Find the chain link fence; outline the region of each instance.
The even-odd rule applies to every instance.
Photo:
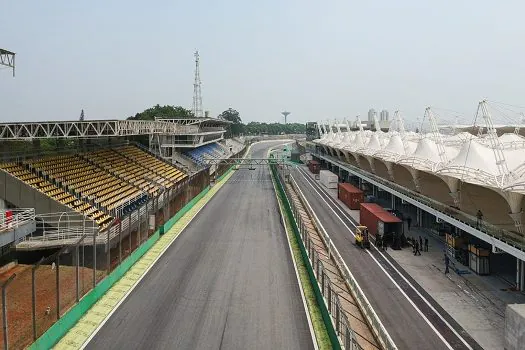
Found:
[[[33,251],[29,250],[24,253],[24,259],[39,262],[23,265],[21,261],[11,269],[10,276],[2,276],[2,315],[0,320],[2,324],[0,335],[3,340],[3,349],[23,349],[39,337],[73,306],[124,261],[134,251],[159,229],[162,233],[164,223],[209,185],[209,174],[207,169],[190,177],[183,186],[165,190],[158,196],[153,198],[123,217],[118,218],[109,229],[103,232],[80,226],[76,228],[68,224],[66,236],[58,231],[64,231],[64,221],[75,222],[70,216],[64,220],[54,232],[45,237],[37,236],[28,238],[46,244],[53,243],[48,250],[42,250],[41,245],[36,244]],[[51,227],[55,223],[46,217],[42,226]]]
[[[275,172],[280,180],[289,204],[305,249],[318,284],[326,307],[331,317],[332,324],[342,347],[349,350],[358,350],[362,349],[357,340],[356,334],[351,327],[347,316],[341,305],[339,294],[336,290],[334,285],[325,271],[324,266],[317,252],[314,247],[314,243],[310,237],[299,212],[292,198],[290,191],[285,185],[285,181],[289,181],[289,175],[286,171],[286,167],[282,167],[280,170]],[[277,167],[273,164],[272,167]]]
[[[372,307],[365,294],[346,265],[337,248],[328,234],[323,231],[318,231],[321,238],[324,244],[327,248],[330,256],[335,262],[338,269],[344,277],[346,283],[350,289],[359,306],[359,308],[367,320],[374,333],[384,349],[391,350],[398,349],[395,344]],[[300,197],[300,192],[293,176],[290,172],[288,167],[284,167],[277,172],[282,184],[286,180]],[[304,243],[310,248],[311,244],[308,240],[306,230],[300,219],[300,215],[297,215],[297,208],[295,208],[293,201],[288,200],[296,219]],[[309,208],[305,208],[314,221],[314,223],[318,228],[320,223],[316,221],[317,219],[312,214]],[[285,186],[286,197],[291,198],[290,190]]]

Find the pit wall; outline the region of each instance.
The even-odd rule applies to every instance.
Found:
[[[312,267],[302,240],[289,203],[283,188],[283,184],[281,182],[274,164],[271,167],[271,173],[276,185],[278,194],[284,205],[284,211],[292,225],[295,238],[299,243],[302,258],[307,270],[309,279],[313,288],[317,304],[319,305],[324,323],[326,327],[330,340],[334,349],[341,349],[338,337],[331,320],[331,317],[326,306]]]
[[[75,324],[115,283],[145,254],[158,240],[162,234],[172,228],[175,223],[183,216],[209,191],[210,187],[205,188],[165,223],[159,226],[159,227],[150,238],[133,252],[118,266],[92,290],[87,294],[40,337],[29,348],[33,350],[40,349],[49,349],[53,347]],[[231,171],[231,167],[228,171],[219,178],[219,182]]]

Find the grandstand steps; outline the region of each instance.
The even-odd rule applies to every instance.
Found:
[[[172,165],[137,147],[127,145],[117,148],[100,148],[96,150],[79,154],[65,154],[24,159],[20,162],[0,163],[0,197],[18,207],[34,206],[37,213],[59,213],[76,212],[81,214],[101,232],[112,226],[116,218],[122,218],[129,215],[147,202],[151,197],[159,195],[162,191],[173,187],[185,180],[189,176]],[[52,246],[56,243],[42,243],[41,245]]]
[[[29,185],[25,181],[5,170],[2,163],[2,170],[0,174],[0,197],[11,203],[17,207],[30,207],[35,208],[35,213],[46,213],[75,212],[72,206],[64,203],[69,201],[58,200],[65,195],[62,190],[41,178],[41,180],[46,186],[37,186],[37,184]],[[44,192],[42,189],[51,186],[51,191]],[[53,192],[57,193],[53,197]],[[57,188],[60,192],[56,192]]]
[[[163,178],[163,176],[155,171],[154,169],[149,169],[139,162],[125,154],[125,153],[120,152],[115,149],[112,149],[114,152],[125,158],[130,162],[136,164],[136,166],[138,166],[152,173],[159,178]],[[155,183],[157,182],[155,180],[151,180]]]
[[[196,173],[202,169],[202,167],[198,166],[192,159],[181,153],[175,152],[174,152],[172,156],[172,162],[175,161],[175,162],[181,164],[178,166],[188,172]]]

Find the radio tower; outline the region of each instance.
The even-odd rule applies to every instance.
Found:
[[[197,50],[194,54],[195,58],[195,80],[194,84],[193,103],[193,112],[194,116],[198,118],[202,118],[203,116],[202,100],[201,93],[201,82],[200,77],[199,58],[199,54]]]

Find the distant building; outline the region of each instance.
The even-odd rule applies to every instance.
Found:
[[[380,120],[381,122],[386,121],[390,120],[389,119],[389,114],[388,110],[383,109],[380,113]]]
[[[375,109],[370,109],[368,112],[368,125],[372,125],[373,123],[374,118],[374,114],[376,113]]]

